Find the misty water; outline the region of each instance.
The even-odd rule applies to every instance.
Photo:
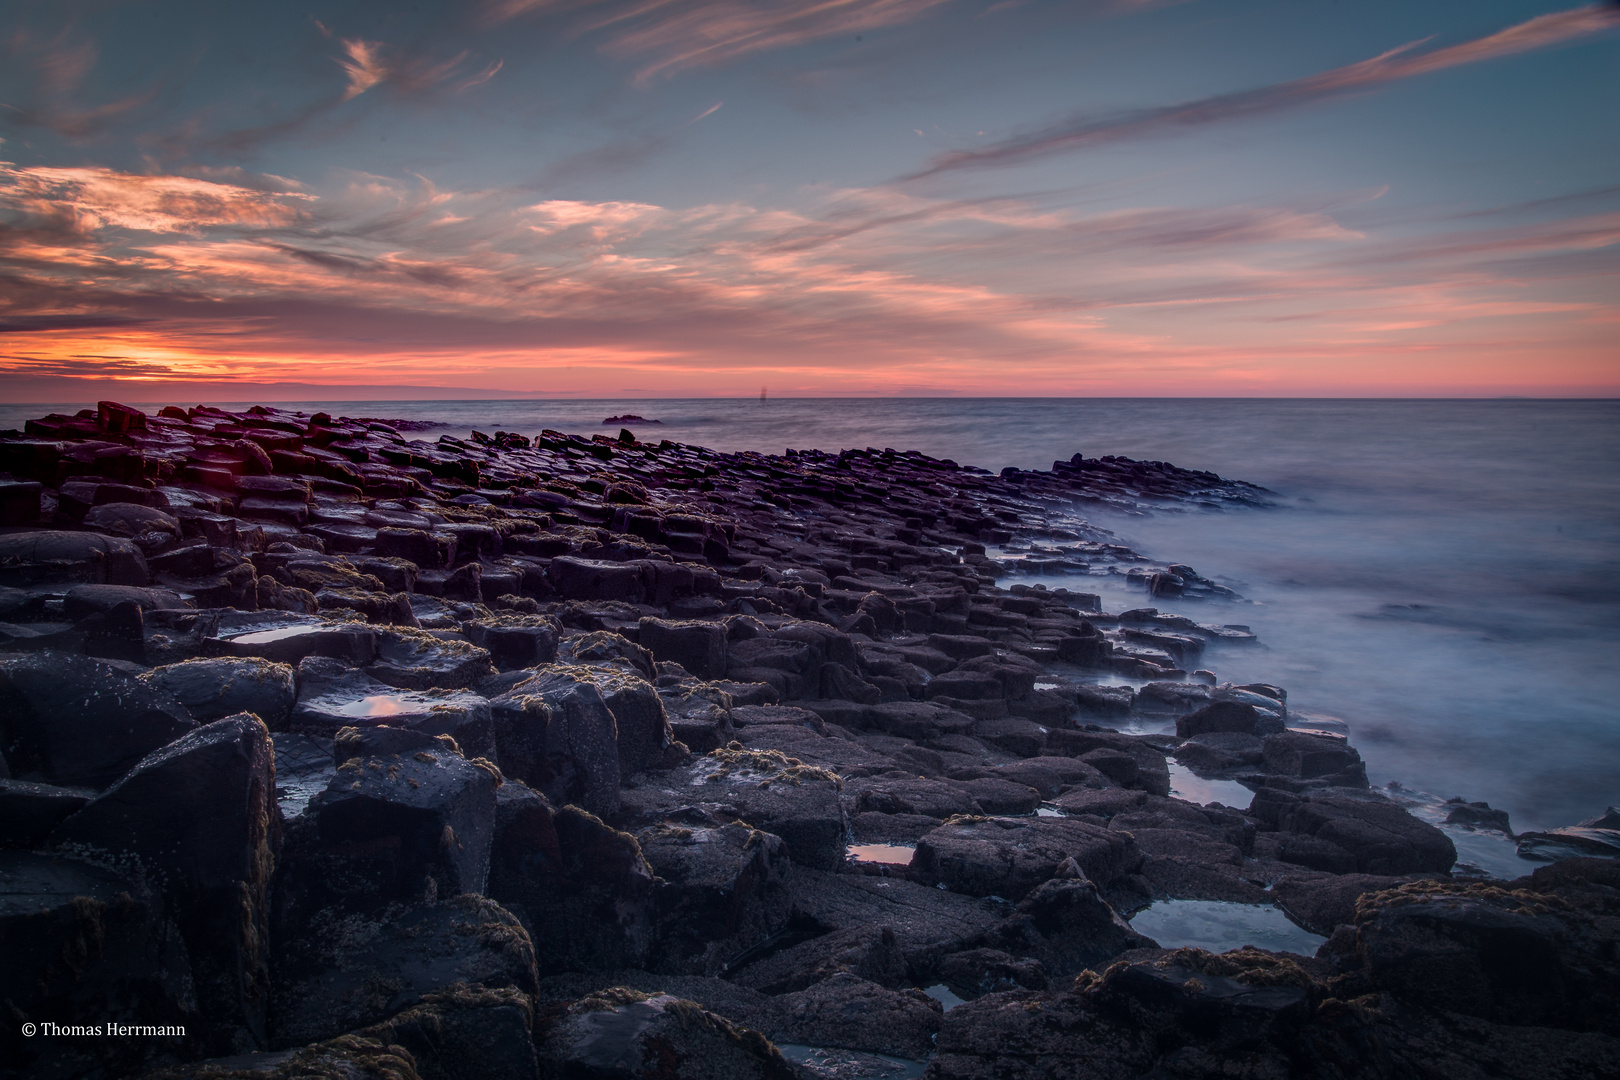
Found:
[[[1292,709],[1345,722],[1377,785],[1392,781],[1439,796],[1484,800],[1511,813],[1515,829],[1554,827],[1598,814],[1620,794],[1620,401],[1461,400],[963,399],[669,400],[277,403],[338,414],[442,421],[414,438],[482,431],[617,433],[603,418],[631,412],[662,423],[629,425],[644,441],[664,438],[727,450],[868,447],[911,449],[985,468],[1044,468],[1075,453],[1156,459],[1261,484],[1277,493],[1275,509],[1087,515],[1152,559],[1183,562],[1242,593],[1246,602],[1162,603],[1204,622],[1249,624],[1264,643],[1259,647],[1213,645],[1204,660],[1225,680],[1274,682],[1289,689]],[[11,406],[0,413],[0,426],[16,426],[43,406]],[[1120,585],[1107,604],[1146,605],[1146,595]]]

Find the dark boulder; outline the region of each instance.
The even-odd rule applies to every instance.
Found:
[[[1065,862],[1071,859],[1085,877],[1105,887],[1137,869],[1142,859],[1131,836],[1075,820],[1056,818],[982,818],[949,822],[923,837],[911,862],[911,873],[917,880],[975,896],[999,896],[1016,902],[1056,875]]]
[[[201,1043],[218,1051],[252,1049],[263,1045],[268,976],[269,889],[280,840],[280,819],[274,804],[274,755],[269,731],[258,718],[244,713],[203,726],[143,758],[124,778],[67,819],[50,836],[54,850],[133,864],[163,897],[166,912],[179,927],[186,944],[204,1025]]]
[[[72,587],[63,598],[63,609],[68,618],[78,620],[96,614],[106,614],[126,602],[132,602],[143,612],[156,609],[175,609],[189,606],[177,593],[170,589],[117,585],[88,584]]]
[[[512,986],[495,988],[456,982],[444,989],[423,994],[419,1004],[356,1033],[358,1037],[408,1051],[422,1080],[539,1080],[539,1065],[530,1033],[534,1010],[530,997]]]
[[[256,658],[205,658],[157,667],[139,676],[142,682],[176,699],[186,707],[194,719],[206,723],[240,712],[253,712],[273,730],[280,730],[290,717],[296,698],[294,671],[290,666]]]
[[[1088,968],[1103,970],[1112,959],[1129,949],[1154,946],[1152,941],[1134,931],[1098,893],[1096,885],[1082,877],[1056,877],[1041,884],[1019,902],[1013,914],[991,929],[983,938],[983,944],[998,951],[1039,961],[1044,972],[1055,980],[1070,977]]]
[[[1177,747],[1173,755],[1178,761],[1192,769],[1208,772],[1216,772],[1238,767],[1257,764],[1263,760],[1263,745],[1260,739],[1251,734],[1218,731],[1194,735]]]
[[[528,679],[490,701],[493,732],[503,770],[541,792],[558,805],[577,803],[593,813],[610,814],[618,810],[621,773],[617,722],[597,686],[590,681]]]
[[[1347,786],[1366,786],[1365,769],[1358,754],[1344,738],[1330,734],[1298,731],[1285,731],[1263,738],[1263,757],[1268,770],[1285,775],[1305,779],[1321,777],[1359,779],[1359,783],[1351,783]]]
[[[171,696],[104,662],[52,650],[0,658],[0,749],[12,775],[66,786],[107,787],[149,753],[197,728],[184,707]]]
[[[657,692],[663,704],[673,737],[693,752],[703,754],[725,745],[735,738],[734,697],[728,690],[714,683],[702,682],[688,678],[669,678],[661,674],[658,680]]]
[[[377,681],[364,672],[350,669],[336,661],[318,657],[305,660],[299,667],[300,696],[286,725],[286,730],[331,739],[344,727],[410,729],[429,736],[450,735],[467,757],[492,757],[497,753],[489,701],[469,691],[441,689],[404,690]]]
[[[673,739],[663,704],[656,690],[646,679],[618,668],[598,666],[590,667],[560,665],[540,670],[535,677],[513,689],[542,695],[568,693],[571,686],[592,685],[613,716],[621,776],[629,777],[662,761]]]
[[[1448,872],[1456,860],[1456,848],[1443,831],[1420,820],[1387,799],[1372,795],[1296,795],[1267,787],[1256,793],[1249,815],[1285,834],[1278,858],[1286,862],[1336,873],[1354,872],[1385,875]]]
[[[1178,718],[1176,722],[1176,735],[1183,738],[1212,733],[1235,733],[1253,736],[1272,734],[1281,730],[1281,723],[1273,724],[1273,718],[1264,714],[1251,703],[1224,701],[1214,701]]]
[[[620,563],[566,556],[553,558],[547,570],[547,576],[555,592],[566,599],[587,600],[619,600],[639,603],[645,598],[646,590],[642,567],[635,563]]]
[[[967,1001],[988,994],[1017,989],[1044,990],[1048,988],[1049,979],[1044,967],[1038,960],[1017,956],[994,949],[974,948],[950,954],[936,964],[932,972],[952,991]]]
[[[148,569],[141,549],[131,540],[83,532],[38,531],[0,535],[0,585],[18,587],[38,584],[80,582],[85,583],[142,586],[148,584]]]
[[[803,990],[781,995],[775,999],[781,1015],[771,1035],[779,1041],[889,1054],[917,1061],[929,1057],[944,1014],[940,1003],[919,989],[893,990],[846,972],[832,975]]]
[[[738,823],[715,825],[667,821],[640,831],[636,836],[650,867],[661,881],[656,890],[658,916],[657,945],[648,965],[655,970],[706,973],[718,970],[745,945],[766,938],[786,921],[792,902],[788,887],[789,861],[781,838]]]
[[[663,993],[651,994],[616,986],[572,1003],[542,1008],[536,1020],[535,1037],[544,1076],[616,1080],[792,1080],[797,1074],[764,1035],[736,1026],[692,1002]]]
[[[538,979],[533,948],[519,920],[495,902],[478,896],[459,896],[442,902],[391,906],[365,915],[334,908],[318,913],[301,933],[280,947],[271,1013],[271,1043],[278,1048],[297,1047],[385,1020],[419,1004],[471,989],[512,990],[515,1003],[532,1003]]]
[[[473,644],[487,651],[498,670],[505,671],[528,668],[550,663],[556,658],[560,628],[555,618],[533,615],[502,614],[470,621],[465,624],[465,630]]]
[[[139,1073],[144,1066],[167,1057],[186,1057],[196,1053],[197,1001],[184,948],[160,901],[133,880],[73,859],[27,852],[0,851],[0,998],[8,1017],[0,1029],[0,1056],[6,1075],[41,1080],[111,1080]],[[54,1035],[48,1027],[27,1038],[20,1024],[48,1021],[63,1025],[97,1026],[112,1023],[172,1027],[192,1034],[129,1039],[80,1035]]]
[[[643,968],[652,948],[657,917],[654,876],[635,837],[606,825],[601,819],[572,805],[552,810],[521,794],[499,810],[503,833],[495,850],[500,860],[492,869],[489,894],[512,910],[530,932],[541,968],[549,972]]]
[[[848,820],[840,799],[841,783],[835,772],[808,764],[777,750],[753,750],[735,743],[661,775],[656,783],[650,781],[624,794],[624,807],[660,819],[665,809],[697,802],[721,804],[734,816],[756,828],[781,837],[793,862],[829,871],[843,866]]]
[[[406,728],[350,729],[340,731],[333,747],[338,769],[326,789],[313,797],[297,825],[289,830],[285,864],[278,878],[278,921],[291,933],[301,933],[324,909],[373,910],[391,902],[428,900],[485,891],[495,819],[497,779],[490,765],[466,761],[446,740]]]
[[[1614,920],[1574,906],[1554,893],[1543,893],[1521,878],[1514,888],[1483,883],[1417,882],[1362,896],[1356,903],[1356,955],[1376,985],[1427,1006],[1503,1024],[1564,1028],[1620,1036],[1620,957],[1614,954]]]
[[[657,662],[675,662],[700,679],[723,678],[727,671],[729,656],[725,627],[719,623],[698,621],[677,622],[644,616],[639,622],[638,642],[651,652]]]
[[[377,631],[377,657],[365,667],[372,677],[391,686],[416,690],[435,688],[468,688],[492,672],[491,653],[465,640],[439,637],[421,630],[394,627]]]
[[[95,797],[96,791],[87,788],[63,787],[0,777],[0,848],[31,848],[40,845],[62,820],[78,810]]]

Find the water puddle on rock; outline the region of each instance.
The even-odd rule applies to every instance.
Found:
[[[959,997],[944,984],[937,984],[932,986],[924,988],[924,992],[941,1003],[944,1009],[948,1011],[959,1005],[965,1004],[965,1000]]]
[[[368,718],[399,715],[422,712],[430,707],[430,703],[400,694],[375,694],[345,702],[340,705],[328,706],[326,711],[337,715]]]
[[[270,630],[258,631],[234,636],[227,639],[233,643],[245,645],[261,645],[283,640],[311,632],[315,627],[308,625],[293,625]]]
[[[1247,809],[1252,802],[1254,793],[1250,789],[1235,781],[1200,777],[1190,769],[1172,759],[1168,763],[1172,796],[1201,805],[1214,802],[1239,810]]]
[[[1158,900],[1130,919],[1132,928],[1152,938],[1165,948],[1195,947],[1218,953],[1249,945],[1273,951],[1286,951],[1312,957],[1326,938],[1298,927],[1280,910],[1270,905],[1254,905],[1223,901],[1181,900]]]
[[[1036,808],[1035,815],[1039,817],[1059,818],[1068,816],[1065,812],[1056,807],[1042,805]]]
[[[915,852],[915,846],[910,846],[877,843],[879,844],[849,844],[846,849],[846,856],[856,863],[874,863],[890,865],[909,865]]]
[[[888,1055],[787,1043],[777,1043],[778,1048],[786,1059],[802,1066],[810,1075],[827,1080],[910,1080],[923,1077],[927,1064]]]

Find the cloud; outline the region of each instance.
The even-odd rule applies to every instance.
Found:
[[[1489,228],[1455,218],[1394,231],[1342,224],[1335,214],[1365,206],[1364,195],[1349,195],[1335,208],[1243,205],[1085,212],[1049,196],[948,201],[882,187],[809,195],[799,211],[720,203],[678,208],[640,202],[544,199],[519,191],[454,191],[357,173],[322,191],[262,190],[277,184],[227,173],[216,179],[6,166],[0,173],[0,221],[37,230],[0,249],[0,322],[15,370],[93,370],[100,355],[174,371],[176,377],[332,381],[364,369],[367,381],[587,391],[634,385],[656,392],[729,393],[740,381],[823,392],[872,393],[919,385],[973,392],[1080,392],[1137,387],[1146,368],[1186,392],[1214,391],[1248,371],[1290,372],[1305,355],[1313,372],[1354,369],[1354,356],[1403,355],[1541,355],[1540,371],[1592,350],[1593,327],[1618,309],[1595,285],[1583,299],[1570,281],[1602,282],[1620,248],[1620,219],[1612,212]],[[51,213],[70,217],[55,233],[41,225]]]
[[[356,39],[343,39],[342,44],[348,59],[337,59],[348,77],[348,86],[343,96],[345,100],[353,98],[381,83],[391,75],[390,69],[382,60],[380,43]]]
[[[1456,45],[1420,51],[1425,41],[1409,43],[1369,59],[1297,80],[1109,118],[1075,116],[1047,127],[1015,135],[984,148],[942,154],[926,168],[903,179],[913,180],[953,170],[1005,166],[1143,136],[1185,130],[1225,121],[1265,115],[1432,72],[1555,45],[1620,26],[1620,4],[1602,2],[1537,17],[1484,37]]]
[[[466,72],[463,66],[472,57],[469,49],[447,59],[434,60],[420,55],[386,55],[389,51],[383,43],[358,39],[342,39],[345,56],[335,58],[349,79],[341,100],[349,100],[385,83],[402,92],[422,92],[448,83],[458,90],[466,90],[489,82],[503,66],[503,61],[497,60],[486,63],[476,71]]]
[[[44,167],[24,168],[0,161],[0,208],[13,228],[44,222],[67,223],[71,232],[85,236],[111,228],[157,233],[201,234],[206,229],[225,225],[264,228],[291,224],[303,214],[299,204],[314,197],[294,192],[257,190],[247,187],[185,176],[132,174],[99,167],[56,168]]]
[[[606,36],[605,51],[614,56],[647,58],[637,74],[639,82],[694,67],[722,64],[753,53],[784,49],[833,37],[847,37],[923,18],[953,0],[778,0],[769,4],[751,0],[700,0],[680,4],[667,0],[493,0],[485,6],[485,21],[497,23],[528,14],[584,12],[583,32],[603,32]]]
[[[30,333],[67,330],[104,330],[109,328],[141,325],[146,321],[125,316],[101,315],[63,315],[16,315],[0,318],[0,333]]]

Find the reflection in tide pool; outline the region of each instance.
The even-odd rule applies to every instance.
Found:
[[[1269,905],[1254,905],[1220,901],[1182,900],[1158,900],[1130,919],[1132,928],[1152,938],[1165,948],[1195,947],[1218,953],[1249,945],[1273,951],[1287,951],[1309,956],[1327,939],[1298,927],[1281,910]]]
[[[432,704],[398,694],[377,694],[367,696],[332,707],[330,711],[344,716],[368,717],[395,716],[410,713],[425,711]]]
[[[915,852],[915,846],[887,844],[865,844],[863,845],[849,845],[846,850],[847,856],[855,862],[878,863],[892,865],[909,865]]]
[[[233,643],[245,645],[262,645],[309,633],[313,627],[309,624],[299,624],[270,630],[252,632],[230,638]]]
[[[1216,802],[1235,809],[1243,810],[1248,808],[1253,798],[1253,791],[1236,781],[1200,777],[1185,766],[1172,759],[1168,762],[1172,795],[1200,805]]]

